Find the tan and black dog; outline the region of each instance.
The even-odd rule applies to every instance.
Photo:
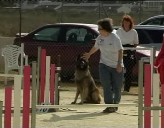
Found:
[[[90,73],[89,69],[89,65],[87,61],[82,58],[81,59],[81,55],[79,55],[76,61],[75,79],[75,80],[77,87],[77,89],[74,101],[71,103],[74,104],[78,101],[77,100],[79,95],[81,96],[81,100],[80,104],[86,103],[99,104],[100,104],[101,100],[101,96],[98,88],[96,85],[94,80]]]

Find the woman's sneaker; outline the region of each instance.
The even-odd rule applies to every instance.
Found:
[[[108,107],[102,111],[104,112],[102,113],[113,113],[117,111],[118,109],[118,107]]]

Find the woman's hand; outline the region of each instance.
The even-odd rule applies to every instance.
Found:
[[[82,57],[84,59],[87,61],[88,61],[91,55],[95,53],[98,49],[99,48],[94,47],[93,46],[89,52],[85,52]]]
[[[118,62],[116,69],[116,71],[120,73],[121,71],[122,73],[123,68],[121,64],[119,63]]]
[[[90,56],[90,54],[88,53],[84,53],[82,57],[84,59],[87,61],[89,60]]]

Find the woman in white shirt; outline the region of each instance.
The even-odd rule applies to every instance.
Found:
[[[132,17],[128,15],[125,15],[122,20],[121,27],[122,28],[119,28],[116,32],[116,34],[120,37],[122,45],[124,46],[122,47],[136,47],[138,44],[139,43],[138,38],[138,34],[136,30],[134,28],[133,30],[133,25],[134,25]],[[132,80],[132,74],[133,68],[135,64],[135,50],[124,50],[124,54],[123,59],[126,73],[124,74],[125,80],[124,87],[124,91],[129,92],[130,90],[130,88]]]

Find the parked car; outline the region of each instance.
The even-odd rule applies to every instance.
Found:
[[[149,18],[135,26],[136,31],[137,30],[139,38],[140,46],[145,47],[150,47],[154,46],[158,51],[160,49],[163,38],[164,30],[164,15],[156,15],[158,16],[154,16]],[[146,52],[145,53],[143,52],[139,52],[142,54],[139,56],[148,56]]]
[[[139,48],[140,46],[143,47],[150,47],[154,46],[156,49],[157,50],[159,51],[160,48],[162,43],[164,31],[164,15],[156,15],[158,16],[154,16],[149,18],[135,26],[134,27],[138,33],[139,39]],[[139,50],[138,52],[137,50],[137,55],[138,59],[144,56],[150,56],[150,53],[146,51]]]
[[[85,52],[89,51],[90,49],[94,44],[94,40],[98,35],[98,26],[94,24],[90,24],[70,23],[56,23],[58,24],[45,25],[29,33],[25,33],[21,34],[21,38],[18,33],[17,36],[14,41],[15,46],[16,45],[20,45],[23,41],[24,45],[25,54],[29,55],[29,60],[30,62],[37,59],[38,47],[41,46],[41,48],[45,48],[47,52],[47,55],[51,56],[51,63],[59,64],[58,60],[58,56],[60,56],[60,58],[61,74],[62,78],[68,79],[73,78],[74,74],[75,66],[75,62],[78,55]],[[98,68],[97,70],[99,58],[99,53],[97,53],[89,60],[91,67],[90,65],[91,72],[94,76],[95,79],[98,79]]]
[[[151,17],[140,23],[138,24],[141,25],[155,25],[164,26],[164,15],[159,15]]]
[[[147,25],[146,25],[138,25],[134,26],[134,27],[138,33],[139,39],[140,44],[152,44],[152,45],[157,43],[161,43],[162,41],[162,39],[164,31],[164,26]]]

